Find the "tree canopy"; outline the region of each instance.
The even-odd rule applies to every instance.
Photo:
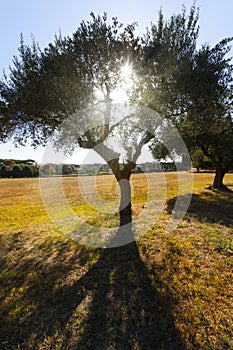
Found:
[[[212,48],[208,46],[204,46],[194,54],[193,59],[189,61],[189,69],[185,68],[185,74],[180,71],[181,77],[183,84],[177,84],[177,93],[183,97],[180,100],[180,105],[182,109],[180,113],[176,113],[176,100],[174,106],[172,101],[169,106],[169,113],[171,113],[173,122],[177,127],[191,153],[198,147],[202,152],[212,163],[216,170],[216,176],[212,187],[218,189],[226,189],[222,181],[224,176],[233,166],[232,150],[233,144],[232,114],[233,98],[233,68],[229,60],[226,56],[230,49],[228,43],[233,39],[229,38],[222,41]],[[159,143],[154,142],[154,156],[160,157]],[[165,151],[163,147],[163,156]]]
[[[82,22],[72,37],[66,37],[56,36],[54,42],[50,44],[42,51],[35,42],[30,46],[26,45],[22,36],[19,51],[19,57],[14,57],[9,77],[5,77],[0,86],[1,90],[1,139],[3,140],[14,135],[16,142],[24,143],[30,134],[35,145],[47,142],[47,138],[62,121],[73,113],[95,102],[99,91],[103,100],[109,101],[111,93],[119,82],[120,78],[120,68],[126,62],[128,58],[133,59],[138,49],[138,39],[133,36],[135,24],[129,25],[124,28],[114,17],[112,23],[108,25],[106,13],[102,18],[91,13],[92,21]]]

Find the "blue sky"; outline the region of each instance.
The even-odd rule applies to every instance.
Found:
[[[119,0],[115,1],[105,0],[39,0],[35,1],[29,0],[0,0],[0,69],[1,75],[4,68],[7,70],[12,60],[13,55],[17,55],[17,48],[19,45],[20,33],[23,33],[26,43],[31,43],[31,33],[42,48],[54,39],[54,35],[60,31],[64,35],[70,35],[76,30],[82,20],[89,20],[90,11],[100,15],[107,11],[109,17],[117,16],[120,21],[125,24],[137,21],[139,25],[138,30],[141,34],[145,29],[152,22],[156,23],[158,11],[161,7],[166,17],[181,11],[183,3],[189,9],[193,2],[189,0]],[[206,43],[213,45],[225,37],[233,36],[233,23],[232,19],[233,9],[233,0],[197,0],[196,4],[200,9],[200,31],[199,44]],[[0,145],[0,158],[16,158],[21,159],[30,158],[35,159],[40,162],[42,153],[42,149],[33,150],[29,147],[15,149],[11,143]]]

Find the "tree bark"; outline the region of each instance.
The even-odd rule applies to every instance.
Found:
[[[136,165],[136,163],[132,162],[127,162],[129,163],[120,165],[119,162],[119,158],[115,158],[117,159],[112,159],[108,161],[108,165],[109,165],[118,183],[120,190],[120,205],[119,209],[120,221],[120,227],[121,227],[128,224],[132,222],[132,214],[131,195],[131,191],[130,178],[132,169],[134,169]]]
[[[223,183],[223,179],[226,173],[227,173],[227,169],[223,168],[220,164],[216,164],[216,171],[214,180],[213,185],[213,189],[219,190],[222,191],[229,191],[229,189]]]
[[[132,214],[131,195],[131,187],[129,179],[130,178],[126,179],[122,178],[124,179],[120,179],[118,182],[120,189],[120,206],[119,210],[120,218],[120,226],[123,226],[128,224],[132,222]]]
[[[132,218],[131,195],[131,187],[129,179],[130,175],[128,177],[119,179],[116,175],[120,190],[120,205],[119,210],[120,220],[120,224],[119,229],[117,233],[112,239],[110,243],[111,246],[121,246],[127,244],[128,244],[134,241],[134,235],[132,229]]]

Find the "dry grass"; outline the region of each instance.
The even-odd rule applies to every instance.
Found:
[[[233,227],[233,195],[216,193],[204,189],[212,183],[213,174],[194,174],[194,193],[188,212],[175,231],[166,234],[165,228],[170,216],[177,192],[177,175],[169,172],[166,176],[167,183],[166,204],[160,218],[154,225],[137,243],[116,249],[101,250],[81,246],[65,237],[52,225],[41,200],[38,179],[0,179],[0,239],[1,243],[0,258],[0,349],[68,349],[181,349],[210,349],[223,350],[233,349],[233,324],[232,311],[233,307],[232,270],[233,245],[232,241]],[[86,204],[80,193],[76,178],[63,178],[64,191],[74,211],[96,225],[100,225],[105,221],[109,226],[117,224],[119,217],[99,213]],[[132,179],[134,193],[133,198],[133,213],[135,217],[142,212],[146,200],[148,183],[143,175],[134,175]],[[97,177],[97,193],[104,199],[109,201],[117,198],[116,184],[111,176]],[[154,182],[157,196],[164,196],[165,187],[160,178]],[[233,175],[229,174],[225,180],[226,184],[233,184]]]

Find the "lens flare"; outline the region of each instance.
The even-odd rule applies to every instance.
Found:
[[[126,79],[127,80],[131,78],[132,74],[132,66],[130,64],[126,63],[126,64],[122,66],[120,70],[121,72],[121,77],[122,79]]]
[[[122,65],[120,69],[120,80],[119,85],[112,93],[112,98],[115,103],[122,103],[128,101],[128,96],[127,92],[132,88],[133,81],[132,77],[133,75],[133,71],[132,67],[129,63],[125,63],[127,64]]]

